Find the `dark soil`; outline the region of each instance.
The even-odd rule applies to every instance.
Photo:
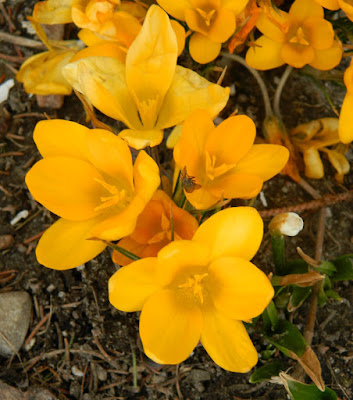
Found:
[[[33,297],[34,310],[29,334],[48,313],[49,318],[27,347],[22,348],[18,356],[11,359],[0,358],[0,380],[24,390],[35,387],[46,388],[60,399],[146,399],[177,398],[213,400],[244,399],[286,399],[286,393],[282,386],[270,383],[254,385],[248,384],[249,374],[237,374],[224,371],[212,362],[202,347],[198,347],[190,358],[177,367],[156,365],[144,356],[139,343],[138,328],[138,315],[120,312],[111,306],[107,297],[107,281],[116,270],[108,250],[82,268],[61,272],[48,269],[38,264],[34,251],[37,241],[35,237],[51,225],[56,218],[33,200],[24,183],[24,178],[29,169],[40,157],[31,136],[36,123],[45,118],[44,111],[51,118],[62,118],[85,124],[85,118],[81,105],[75,96],[65,98],[64,106],[60,110],[40,109],[36,103],[36,98],[25,93],[21,84],[17,82],[7,101],[0,105],[0,235],[9,234],[14,237],[14,244],[8,249],[0,250],[0,271],[15,270],[13,279],[0,285],[0,291],[25,290]],[[325,383],[335,390],[340,398],[350,399],[353,395],[353,284],[349,282],[334,286],[343,301],[331,301],[318,311],[313,347],[321,362]],[[284,90],[281,105],[285,123],[288,128],[317,118],[334,115],[323,95],[311,79],[293,72]],[[234,84],[235,92],[221,117],[226,118],[234,109],[253,118],[261,136],[262,122],[265,116],[261,94],[255,81],[243,67],[232,63],[225,81],[226,85]],[[353,251],[353,222],[352,203],[344,202],[328,207],[323,255],[327,260]],[[313,199],[288,177],[278,176],[265,185],[264,190],[269,209],[300,204]],[[305,227],[298,237],[287,240],[288,257],[297,257],[295,248],[299,246],[313,258],[316,239],[317,210],[300,213],[305,222]],[[352,173],[343,186],[335,181],[333,169],[326,163],[326,178],[319,181],[308,181],[320,194],[341,193],[351,188]],[[16,30],[13,34],[30,37],[20,24],[31,11],[32,1],[11,0],[8,5],[12,8]],[[273,270],[269,237],[266,233],[263,243],[254,263],[268,273]],[[1,42],[0,53],[18,57],[18,49],[26,57],[36,53],[30,49]],[[290,317],[302,332],[305,325],[308,308],[307,303]],[[333,84],[324,84],[339,110],[345,92]],[[4,74],[6,80],[14,77],[13,68],[18,69],[20,64],[4,60],[0,65],[0,77]],[[283,68],[262,74],[272,94]],[[258,333],[250,332],[258,351],[263,351],[268,345]],[[12,226],[9,221],[21,210],[29,210],[28,218]],[[133,353],[136,357],[137,388],[133,388]],[[9,26],[0,14],[0,31],[9,32]],[[165,168],[170,168],[171,153],[164,150]],[[295,362],[278,355],[288,367],[294,367]],[[258,198],[255,205],[259,210],[266,209]],[[209,79],[217,80],[217,75],[212,73]],[[183,66],[191,62],[184,57]],[[262,365],[261,357],[258,366]]]

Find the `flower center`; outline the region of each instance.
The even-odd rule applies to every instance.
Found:
[[[215,9],[209,10],[211,11],[206,11],[199,8],[196,8],[196,10],[199,14],[203,20],[207,27],[209,27],[211,24],[213,18],[215,17],[216,11]]]
[[[298,27],[298,28],[295,35],[288,41],[291,43],[292,43],[304,45],[309,45],[309,43],[306,38],[303,30],[302,27]]]
[[[190,288],[192,292],[193,296],[197,297],[201,304],[204,302],[204,297],[203,292],[204,288],[202,282],[203,279],[207,276],[208,276],[208,272],[203,274],[196,274],[191,277],[190,276],[186,282],[187,283],[182,284],[177,287],[182,288]]]
[[[101,204],[95,208],[95,211],[101,210],[117,205],[125,207],[128,204],[129,200],[127,193],[125,189],[120,190],[115,186],[111,185],[104,181],[97,178],[93,179],[98,183],[102,185],[110,194],[110,196],[104,196],[100,197],[102,204]]]
[[[230,169],[234,168],[236,164],[230,164],[228,165],[224,163],[218,166],[216,166],[217,160],[215,155],[210,156],[210,155],[206,150],[205,164],[205,168],[207,177],[212,181],[217,177],[222,175],[229,171]]]

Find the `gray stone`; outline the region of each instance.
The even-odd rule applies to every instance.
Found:
[[[198,369],[194,369],[190,372],[189,377],[189,379],[194,382],[197,382],[208,381],[211,379],[211,375],[209,371]]]
[[[23,392],[16,388],[10,386],[1,381],[0,382],[0,400],[59,400],[55,396],[51,394],[48,390],[44,389],[31,389],[26,392]]]
[[[23,344],[29,325],[31,319],[32,303],[31,298],[27,292],[22,291],[0,293],[0,354],[4,356],[10,356],[19,351]]]

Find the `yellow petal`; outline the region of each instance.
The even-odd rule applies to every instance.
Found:
[[[92,129],[86,134],[87,148],[87,156],[90,162],[100,171],[114,179],[118,179],[120,183],[131,191],[133,190],[133,169],[131,152],[126,142],[110,132],[102,129]]]
[[[192,7],[191,1],[187,0],[157,0],[157,3],[169,14],[175,18],[179,20],[185,21],[185,9]]]
[[[100,37],[94,32],[88,29],[81,29],[78,33],[78,38],[87,46],[92,46],[102,42],[102,38]]]
[[[264,70],[276,68],[286,63],[282,60],[281,53],[282,44],[271,39],[265,36],[262,36],[258,39],[257,39],[252,47],[250,47],[246,54],[246,62],[252,67],[259,70]]]
[[[269,9],[270,15],[269,19],[267,14],[263,12],[260,13],[258,18],[256,22],[256,26],[265,36],[274,41],[280,43],[285,41],[286,26],[287,28],[289,23],[289,18],[288,13],[278,9],[276,10],[272,9]]]
[[[315,58],[315,52],[313,48],[309,46],[295,43],[285,43],[281,50],[281,56],[284,62],[296,68],[301,68],[305,65],[311,63]]]
[[[337,173],[334,178],[339,181],[341,183],[343,183],[343,179],[344,175],[348,173],[350,169],[350,165],[348,161],[345,156],[337,151],[333,150],[325,149],[321,150],[328,154],[328,158],[333,167],[336,169]]]
[[[72,93],[72,87],[62,74],[62,68],[69,63],[75,52],[70,50],[54,50],[35,55],[26,60],[22,65],[16,77],[18,81],[23,83],[26,92],[41,95],[59,94],[68,95]]]
[[[145,354],[154,361],[158,363],[169,364],[177,364],[187,359],[200,340],[200,336],[202,328],[202,316],[199,308],[185,305],[176,295],[175,291],[167,290],[163,290],[158,292],[150,297],[146,302],[143,307],[140,318],[140,334]]]
[[[353,94],[349,94],[348,91],[343,102],[339,118],[339,134],[340,140],[344,143],[350,143],[353,139],[353,111],[352,113],[353,107]]]
[[[339,42],[335,40],[330,48],[325,50],[316,50],[314,59],[310,63],[311,66],[317,69],[322,70],[329,70],[333,68],[339,64],[341,60],[343,52],[342,46]]]
[[[121,247],[126,250],[142,258],[141,255],[142,253],[148,245],[149,244],[143,244],[139,243],[133,239],[129,236],[122,239],[118,242],[119,247]],[[125,266],[131,264],[133,261],[119,252],[115,250],[114,250],[112,254],[112,259],[114,263],[119,265],[121,266]]]
[[[109,280],[108,291],[109,289],[109,301],[114,307],[122,311],[129,312],[140,311],[148,298],[161,288],[156,282],[155,279],[157,260],[156,258],[145,258],[134,262],[125,267],[119,269]]]
[[[305,19],[309,17],[317,17],[324,18],[324,11],[322,7],[314,1],[310,0],[296,0],[292,5],[289,12],[290,16],[294,16],[298,21],[302,21]]]
[[[189,51],[192,58],[197,62],[201,64],[209,63],[215,59],[219,55],[221,48],[221,43],[214,42],[206,36],[200,33],[196,32],[192,36],[189,42]]]
[[[210,260],[228,256],[235,257],[239,257],[248,260],[252,259],[259,247],[263,236],[263,223],[259,214],[254,208],[248,207],[237,207],[223,210],[213,215],[200,226],[193,237],[193,241],[207,246],[211,252]]]
[[[216,363],[224,369],[229,371],[243,373],[247,372],[256,365],[258,358],[257,353],[242,322],[229,319],[225,317],[214,309],[203,313],[203,327],[201,335],[201,342],[207,352],[214,361]]]
[[[254,122],[248,117],[244,115],[240,115],[228,118],[210,132],[205,145],[205,149],[211,157],[215,156],[217,165],[225,164],[229,165],[238,163],[249,151],[253,144],[256,134],[256,128]]]
[[[318,3],[323,7],[324,7],[331,10],[336,10],[340,8],[339,0],[314,0]]]
[[[206,246],[203,245],[194,241],[186,240],[179,240],[172,242],[159,251],[158,256],[158,268],[157,281],[164,285],[167,285],[177,278],[176,276],[185,272],[199,268],[202,269],[206,268],[209,262],[209,252]]]
[[[104,180],[96,169],[87,162],[78,159],[63,157],[51,157],[43,159],[36,163],[26,175],[26,183],[33,197],[51,211],[56,214],[66,219],[74,221],[80,221],[90,219],[99,213],[94,209],[101,203],[100,198],[103,194],[102,186],[95,179]]]
[[[143,151],[140,152],[136,159],[134,166],[134,176],[135,196],[129,205],[120,213],[109,217],[96,226],[93,231],[93,235],[108,240],[117,240],[129,235],[134,231],[138,215],[142,212],[148,202],[149,202],[160,183],[159,170],[157,164]]]
[[[119,137],[125,140],[129,145],[129,146],[134,148],[138,150],[142,149],[148,146],[152,147],[156,146],[162,142],[163,138],[163,130],[154,129],[146,130],[142,130],[126,129],[119,132]]]
[[[321,179],[324,175],[324,171],[323,164],[320,157],[318,150],[311,148],[310,148],[303,152],[303,157],[305,165],[305,176],[306,176],[313,179]]]
[[[250,199],[256,196],[261,190],[263,184],[263,180],[259,177],[254,175],[233,173],[231,172],[216,178],[209,186],[209,190],[212,195],[216,196],[220,200],[224,199],[235,198]]]
[[[352,21],[353,21],[353,7],[352,2],[351,4],[349,0],[338,0],[339,6],[340,8],[341,6],[342,11],[344,11],[349,19]]]
[[[181,171],[186,166],[188,176],[195,176],[199,177],[201,172],[200,171],[205,144],[209,135],[214,129],[214,124],[208,111],[199,109],[190,114],[183,124],[181,136],[177,144],[174,149],[174,160]]]
[[[60,270],[70,269],[82,265],[95,257],[105,249],[106,245],[100,241],[87,240],[92,237],[91,230],[96,223],[96,219],[90,219],[86,221],[82,221],[76,222],[63,219],[59,219],[45,232],[39,241],[36,251],[37,261],[47,267]]]
[[[189,193],[185,192],[186,197],[190,204],[198,210],[205,210],[212,207],[213,206],[224,197],[216,195],[218,196],[213,195],[209,188],[205,187],[202,187],[196,190],[195,190],[191,193]]]
[[[178,51],[177,55],[180,56],[184,49],[185,45],[186,33],[184,27],[179,23],[175,20],[170,20],[171,25],[176,36],[177,42]]]
[[[182,125],[178,125],[174,127],[168,137],[166,143],[167,148],[169,149],[173,149],[176,145],[180,138],[182,130]]]
[[[208,284],[213,302],[217,309],[228,318],[239,320],[249,320],[261,314],[268,305],[274,294],[274,290],[269,280],[265,274],[253,264],[241,258],[229,257],[222,257],[213,261],[209,268],[209,279]]]
[[[236,0],[238,1],[230,0],[223,0],[221,1],[222,7],[223,7],[229,10],[230,10],[236,15],[240,14],[244,9],[248,3],[250,1],[248,0]]]
[[[47,120],[39,121],[36,126],[33,133],[33,138],[41,155],[44,157],[64,156],[76,158],[83,160],[87,160],[87,149],[85,146],[85,139],[86,135],[89,130],[88,128],[75,122],[57,119],[58,120]]]
[[[334,36],[334,31],[331,23],[324,19],[317,17],[308,17],[303,23],[303,29],[307,37],[310,44],[314,49],[318,50],[322,50],[330,48],[333,44]]]
[[[35,4],[33,12],[33,18],[42,24],[64,24],[72,22],[71,10],[72,6],[73,0],[49,0],[47,1],[39,1]]]
[[[119,60],[124,63],[126,57],[126,53],[118,43],[107,41],[100,41],[95,44],[85,48],[80,51],[72,58],[71,62],[77,61],[81,59],[93,56],[102,56],[115,58]]]
[[[231,35],[235,32],[236,26],[236,22],[234,13],[232,11],[225,8],[221,8],[217,13],[217,15],[214,21],[212,21],[209,31],[207,36],[213,41],[219,43],[223,43],[229,39]]]
[[[160,108],[163,102],[164,97],[170,86],[174,76],[177,59],[177,50],[178,52],[177,40],[167,15],[159,6],[152,5],[147,13],[142,29],[130,47],[127,54],[126,61],[126,81],[131,94],[135,100],[139,110],[139,114],[143,124],[146,129],[152,129],[155,125]]]
[[[224,88],[219,85],[211,83],[193,71],[189,69],[177,66],[172,84],[164,100],[159,116],[156,128],[162,129],[181,124],[189,114],[198,109],[208,111],[213,118],[224,108],[229,98],[229,93],[230,89],[228,87]]]
[[[123,122],[127,127],[138,129],[142,128],[136,105],[128,89],[125,78],[125,67],[123,63],[115,58],[107,57],[88,57],[67,65],[63,72],[66,78],[73,86],[77,90],[85,95],[94,106],[102,112],[110,117]]]
[[[287,162],[289,157],[289,152],[287,148],[279,145],[263,144],[257,144],[252,146],[249,152],[238,162],[234,171],[240,174],[248,174],[255,175],[262,178],[263,181],[268,180],[277,174],[283,169]]]

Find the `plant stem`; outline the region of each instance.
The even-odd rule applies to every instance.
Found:
[[[275,234],[271,235],[271,241],[273,254],[273,258],[274,262],[276,275],[285,275],[285,239],[283,235],[282,235]]]
[[[282,120],[281,116],[280,105],[280,99],[282,92],[287,80],[293,69],[294,68],[289,65],[288,64],[281,78],[276,90],[273,102],[273,108],[275,116],[280,120]]]

